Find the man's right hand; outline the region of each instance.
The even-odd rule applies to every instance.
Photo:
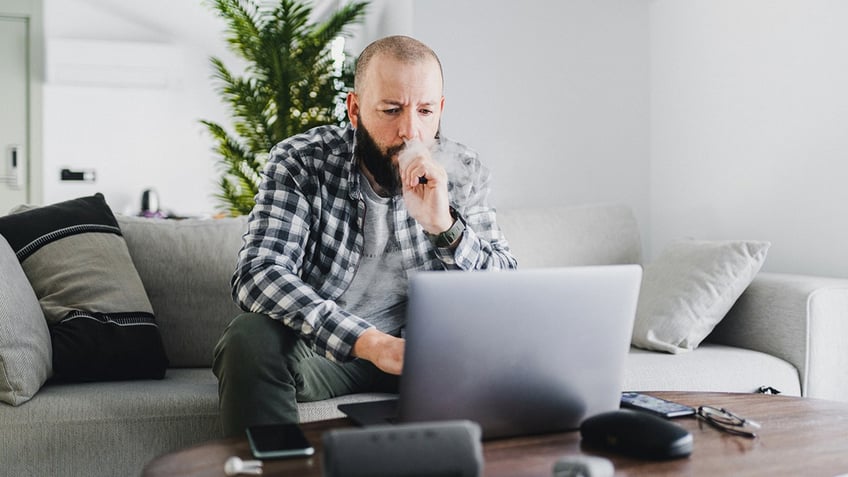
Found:
[[[371,328],[363,333],[357,340],[353,348],[353,352],[354,356],[370,361],[379,369],[389,374],[400,375],[402,371],[404,354],[405,340],[382,332],[375,328]]]

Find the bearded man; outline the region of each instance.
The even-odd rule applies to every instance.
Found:
[[[516,268],[516,262],[496,221],[495,211],[488,202],[490,176],[473,151],[440,136],[440,122],[445,103],[441,62],[429,47],[410,37],[392,36],[374,42],[361,53],[356,66],[354,89],[346,98],[350,127],[322,126],[280,142],[271,151],[231,283],[234,300],[246,313],[233,319],[215,349],[213,369],[219,381],[220,407],[225,436],[243,435],[246,426],[299,422],[297,402],[321,400],[341,395],[369,391],[396,392],[403,367],[407,276],[416,270],[472,270]]]

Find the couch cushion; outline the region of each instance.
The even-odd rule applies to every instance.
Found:
[[[200,369],[170,369],[163,380],[57,384],[48,383],[31,401],[20,407],[0,406],[0,428],[3,436],[15,436],[0,444],[0,460],[3,464],[2,475],[46,476],[51,475],[96,477],[138,475],[145,464],[157,456],[203,442],[223,438],[218,408],[217,381],[210,368]],[[341,403],[385,398],[390,395],[372,393],[350,395],[319,402],[298,404],[302,422],[342,417],[336,406]]]
[[[633,332],[632,344],[642,348],[675,353],[695,349],[728,312],[759,271],[765,259],[770,244],[766,242],[750,241],[712,241],[682,240],[673,243],[655,260],[645,267]]]
[[[240,311],[233,301],[230,288],[230,280],[235,269],[238,252],[241,246],[241,237],[246,230],[246,217],[211,219],[168,220],[118,216],[130,253],[149,297],[161,328],[162,339],[172,367],[211,367],[213,349],[226,326]]]
[[[301,422],[309,422],[340,418],[346,417],[346,415],[338,409],[338,405],[343,404],[355,403],[388,399],[393,398],[397,398],[397,394],[391,394],[373,392],[369,393],[361,393],[341,396],[321,401],[311,402],[298,402],[298,408],[299,416]]]
[[[15,436],[0,445],[0,460],[3,464],[2,475],[53,476],[126,476],[139,475],[145,463],[164,453],[221,437],[216,380],[209,368],[201,370],[170,369],[163,380],[151,380],[48,384],[31,400],[21,407],[0,406],[0,425],[4,436]]]
[[[625,371],[624,390],[637,391],[677,390],[692,391],[742,392],[747,393],[753,392],[761,386],[771,386],[788,395],[800,396],[801,392],[798,372],[796,368],[787,362],[771,355],[746,349],[708,343],[704,343],[697,349],[692,352],[672,355],[665,353],[632,348],[627,359]]]
[[[631,209],[625,206],[599,204],[582,206],[567,206],[519,209],[498,209],[498,222],[510,245],[511,250],[522,268],[594,265],[637,264],[641,262],[641,242],[638,225]]]
[[[118,225],[102,194],[96,194],[47,206],[31,208],[0,218],[0,230],[14,250],[38,298],[49,327],[52,345],[54,378],[70,380],[161,378],[164,374],[167,363],[155,318],[141,281],[134,267]]]
[[[37,392],[52,373],[52,354],[50,338],[46,322],[36,296],[14,252],[5,239],[0,236],[0,305],[0,400],[9,404],[18,405],[28,400]]]

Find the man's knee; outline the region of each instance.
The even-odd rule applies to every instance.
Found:
[[[282,355],[293,332],[279,322],[258,314],[243,314],[236,317],[225,330],[214,351],[213,370],[219,381],[218,389],[222,423],[225,435],[240,435],[246,426],[263,423],[298,422],[294,383],[288,367]]]
[[[241,345],[245,342],[250,342],[256,339],[261,339],[263,334],[268,330],[273,322],[270,318],[264,315],[253,313],[244,313],[235,317],[227,326],[219,341],[219,345],[227,345],[232,344],[237,346]]]
[[[240,367],[247,366],[254,366],[259,355],[274,355],[278,356],[284,344],[287,328],[280,323],[264,315],[252,313],[244,313],[233,319],[223,333],[214,350],[213,367],[217,374],[222,367],[236,364]]]

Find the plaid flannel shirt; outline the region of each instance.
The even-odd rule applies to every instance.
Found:
[[[352,360],[352,347],[362,333],[372,327],[366,319],[347,312],[336,303],[352,282],[363,251],[363,223],[366,206],[360,192],[358,168],[353,158],[354,132],[350,127],[322,126],[283,141],[272,148],[262,179],[231,285],[234,299],[246,311],[265,314],[297,331],[318,354],[338,362]],[[449,186],[451,205],[466,220],[466,230],[455,250],[434,247],[419,224],[407,213],[402,197],[395,197],[394,231],[401,248],[405,270],[467,270],[515,268],[517,264],[495,219],[495,212],[487,203],[489,174],[470,149],[450,142],[451,150],[460,151],[458,173],[451,175]],[[453,182],[456,176],[466,180]]]

